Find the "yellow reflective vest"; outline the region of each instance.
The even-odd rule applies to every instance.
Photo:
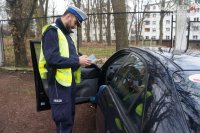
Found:
[[[68,42],[65,36],[61,30],[55,25],[57,24],[52,24],[50,25],[45,25],[42,30],[42,34],[51,26],[55,27],[57,29],[58,37],[59,50],[60,56],[69,58],[69,51]],[[71,86],[72,82],[72,69],[70,68],[63,68],[61,69],[56,69],[56,71],[55,78],[58,83],[66,87],[67,87]],[[46,61],[44,57],[42,46],[42,41],[41,43],[41,49],[39,61],[39,69],[40,75],[42,79],[47,79],[47,70],[45,66],[46,65]],[[79,67],[73,74],[74,74],[74,76],[76,84],[80,83],[81,79],[81,71]],[[75,45],[76,49],[78,48]]]
[[[136,109],[136,113],[140,116],[142,116],[143,106],[143,104],[141,103],[138,105],[137,105]],[[146,94],[146,98],[150,97],[152,95],[150,91],[147,91]]]

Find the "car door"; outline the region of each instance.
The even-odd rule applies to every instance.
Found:
[[[41,45],[40,46],[40,41],[30,41],[30,46],[32,62],[34,73],[35,86],[36,98],[36,105],[37,111],[42,111],[50,109],[49,98],[48,100],[47,91],[48,88],[47,81],[41,79],[38,68],[38,63]],[[77,91],[76,104],[85,103],[85,102],[89,102],[91,98],[92,97],[96,95],[99,84],[99,79],[101,76],[101,70],[94,64],[86,68],[81,68],[81,78],[82,82],[78,85],[77,86]]]
[[[161,64],[161,67],[159,61],[158,63],[154,65],[151,69],[149,74],[148,83],[146,91],[150,92],[150,97],[146,97],[144,107],[145,109],[143,117],[143,123],[141,132],[144,133],[178,133],[176,132],[182,133],[186,133],[190,132],[187,127],[187,125],[184,119],[184,116],[180,107],[180,104],[178,98],[177,100],[176,91],[174,87],[173,88],[172,80]]]
[[[191,132],[195,133],[199,133],[200,129],[200,101],[200,70],[184,70],[182,71],[178,71],[173,74],[173,78],[175,89],[176,87],[178,97],[180,100],[181,106],[183,110],[186,122]]]
[[[106,80],[105,85],[101,86],[97,95],[98,99],[98,103],[105,117],[105,123],[106,123],[105,127],[106,132],[112,132],[116,133],[121,132],[138,132],[140,131],[142,116],[142,112],[137,111],[137,107],[144,102],[143,98],[141,98],[141,94],[144,92],[146,81],[146,77],[148,76],[146,72],[146,68],[144,60],[138,55],[133,53],[129,53],[129,54],[122,57],[123,58],[118,58],[112,63],[108,66],[106,73]],[[117,63],[120,59],[123,63],[122,62],[120,66],[118,66],[117,71],[113,72],[113,68],[116,68],[116,61]],[[137,87],[137,91],[136,93],[136,89]],[[136,113],[140,113],[139,115]]]

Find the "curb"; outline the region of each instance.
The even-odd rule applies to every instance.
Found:
[[[24,68],[26,67],[20,67],[8,66],[10,67],[6,66],[2,66],[4,67],[0,67],[0,71],[2,68],[2,70],[13,71],[24,71],[33,72],[33,68],[29,67]]]

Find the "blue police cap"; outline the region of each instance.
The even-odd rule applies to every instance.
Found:
[[[78,22],[78,26],[80,26],[82,22],[88,18],[87,14],[85,12],[78,8],[73,6],[68,6],[67,10],[65,10],[72,14],[77,18]]]

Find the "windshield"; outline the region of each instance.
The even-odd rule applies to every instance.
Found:
[[[184,71],[180,72],[174,73],[173,77],[178,94],[179,97],[187,120],[189,126],[192,132],[199,132],[200,130],[200,71]]]

